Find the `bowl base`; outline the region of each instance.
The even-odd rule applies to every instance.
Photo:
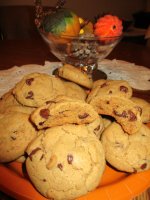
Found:
[[[107,74],[102,71],[98,69],[94,70],[92,73],[92,77],[93,81],[95,81],[101,79],[107,79]]]

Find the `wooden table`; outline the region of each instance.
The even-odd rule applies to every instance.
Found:
[[[20,66],[26,64],[44,64],[45,60],[52,61],[58,61],[58,59],[50,53],[48,46],[45,44],[41,38],[37,39],[29,40],[8,40],[0,41],[0,70],[8,69],[9,68],[15,65]],[[132,62],[138,65],[142,65],[147,67],[150,68],[150,48],[143,45],[140,45],[132,43],[124,42],[120,42],[118,45],[112,52],[108,57],[110,59],[114,59],[114,58]],[[150,90],[148,91],[134,91],[134,96],[138,96],[143,98],[149,101],[150,103]]]
[[[38,38],[31,40],[8,40],[0,41],[0,70],[7,69],[15,65],[20,66],[24,64],[32,64],[30,63],[39,64],[44,64],[45,60],[52,61],[58,61],[58,60],[55,56],[51,54],[48,47],[40,37],[37,39]],[[150,68],[150,47],[146,47],[146,46],[133,43],[125,42],[120,42],[108,57],[110,59],[114,59],[114,58],[127,61],[132,62],[138,65],[142,65],[147,67]],[[148,91],[134,91],[134,96],[138,96],[143,98],[149,101],[150,103],[150,90]]]

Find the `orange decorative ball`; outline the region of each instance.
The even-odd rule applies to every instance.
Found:
[[[122,23],[122,21],[116,16],[110,15],[106,15],[103,17],[99,18],[95,25],[94,26],[94,32],[95,36],[100,37],[111,37],[120,36],[122,33],[123,28]]]

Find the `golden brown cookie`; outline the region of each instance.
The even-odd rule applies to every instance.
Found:
[[[9,112],[11,113],[0,114],[0,162],[9,162],[15,160],[21,156],[24,155],[26,149],[29,143],[36,137],[37,133],[35,129],[29,120],[29,115],[24,113],[18,112]]]
[[[18,101],[17,101],[12,93],[12,88],[11,90],[4,94],[0,99],[0,113],[6,112],[5,111],[8,107],[13,106],[20,105]]]
[[[147,101],[143,99],[136,97],[132,97],[131,99],[134,103],[138,104],[136,105],[140,107],[138,108],[141,108],[141,114],[142,112],[141,117],[143,123],[148,123],[150,120],[150,103]]]
[[[27,150],[28,156],[26,164],[27,171],[31,181],[37,190],[44,196],[49,199],[64,200],[76,199],[76,198],[86,194],[91,191],[95,189],[99,184],[105,168],[105,157],[102,145],[95,135],[90,133],[84,125],[62,125],[64,126],[53,127],[46,130],[45,134],[41,135],[33,141],[30,145]]]
[[[75,83],[68,81],[67,82],[65,81],[63,82],[66,89],[66,96],[71,97],[69,98],[77,99],[85,101],[85,100],[87,96],[87,94],[85,90],[81,87]]]
[[[0,104],[0,113],[13,112],[21,112],[29,114],[34,110],[34,108],[26,106],[24,106],[17,101],[12,92],[14,90],[12,89],[6,93],[1,97]]]
[[[92,98],[93,98],[104,95],[113,96],[115,95],[120,97],[131,98],[132,94],[132,89],[128,82],[123,80],[106,80],[100,79],[102,80],[98,80],[93,83],[93,86],[91,91],[88,96],[87,101],[88,102],[90,102]]]
[[[28,114],[31,114],[35,109],[36,108],[25,106],[24,106],[20,104],[21,105],[18,105],[8,106],[3,113],[4,113],[8,112],[6,113],[11,112],[20,112]]]
[[[45,104],[45,103],[58,95],[65,95],[65,87],[63,83],[60,79],[50,75],[42,73],[34,73],[24,76],[24,78],[19,82],[18,82],[13,90],[13,94],[14,94],[16,99],[23,105],[34,107],[38,107]]]
[[[67,64],[63,65],[62,67],[58,68],[58,75],[63,78],[67,80],[71,81],[87,88],[92,88],[93,83],[92,79],[89,78],[88,75],[79,69],[71,65]]]
[[[73,99],[66,97],[58,96],[58,97],[54,99],[46,105],[38,108],[31,114],[31,120],[37,127],[39,129],[56,126],[65,124],[69,123],[70,124],[87,124],[92,122],[98,118],[99,117],[97,112],[95,111],[93,107],[85,102],[78,100]]]
[[[127,134],[132,134],[137,132],[140,128],[142,124],[141,117],[141,113],[138,106],[130,100],[131,99],[121,97],[104,95],[102,96],[98,96],[94,98],[89,102],[95,109],[99,114],[108,115],[114,117],[119,124],[121,124],[121,125],[125,132],[129,133]]]
[[[121,126],[115,122],[112,123],[112,124],[108,126],[106,130],[103,132],[101,140],[104,148],[107,162],[109,162],[112,166],[118,170],[124,171],[127,172],[135,172],[144,171],[150,169],[150,147],[149,149],[150,143],[150,129],[145,125],[143,123],[140,129],[137,133],[130,135],[124,132]]]

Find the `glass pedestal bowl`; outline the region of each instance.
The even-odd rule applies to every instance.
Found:
[[[49,46],[51,53],[52,53],[63,63],[61,64],[67,63],[79,68],[84,71],[90,76],[94,74],[98,73],[98,79],[105,78],[107,77],[104,72],[98,70],[98,62],[107,57],[121,39],[121,36],[115,37],[107,37],[97,38],[92,35],[85,35],[81,35],[77,37],[63,36],[54,36],[53,34],[49,33],[45,33],[41,31],[39,31],[41,35],[44,40]]]

